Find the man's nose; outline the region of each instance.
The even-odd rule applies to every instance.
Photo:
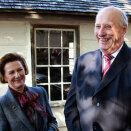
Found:
[[[105,32],[104,28],[100,28],[98,34],[99,37],[105,36],[106,32]]]

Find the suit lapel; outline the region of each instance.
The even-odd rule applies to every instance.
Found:
[[[98,50],[98,52],[96,54],[97,57],[93,57],[94,62],[93,62],[95,66],[94,72],[96,72],[95,76],[96,78],[96,82],[97,80],[96,85],[98,85],[99,84],[101,80],[102,70],[102,61],[101,57],[102,59],[101,55],[102,55],[100,50]],[[93,64],[92,63],[92,65],[93,65]]]
[[[126,44],[124,44],[121,50],[112,64],[105,76],[101,81],[98,87],[99,88],[96,88],[94,95],[95,95],[105,87],[107,86],[105,85],[108,85],[117,75],[118,77],[118,75],[126,66],[128,62],[128,58],[129,60],[128,55],[129,57],[128,52],[128,48]]]
[[[21,109],[19,105],[14,97],[10,91],[11,90],[8,90],[5,96],[5,98],[2,104],[3,108],[9,108],[8,111],[9,109],[11,114],[15,114],[16,115],[16,119],[17,117],[24,125],[25,123],[25,125],[29,130],[34,131],[34,128],[29,120]]]

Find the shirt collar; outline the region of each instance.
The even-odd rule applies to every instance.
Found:
[[[111,54],[113,57],[113,58],[117,58],[116,57],[120,51],[123,46],[123,43],[118,50]]]
[[[113,58],[117,58],[116,57],[120,51],[123,46],[123,43],[118,50],[111,54],[113,57]],[[103,58],[104,56],[104,54],[102,53]]]
[[[9,86],[8,86],[10,90],[13,94],[14,96],[18,96],[24,93],[24,92],[28,90],[26,86],[25,85],[23,93],[20,93],[13,89]]]

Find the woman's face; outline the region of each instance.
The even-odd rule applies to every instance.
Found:
[[[25,82],[25,71],[23,66],[20,61],[12,61],[14,62],[10,62],[6,64],[5,63],[4,70],[4,80],[8,83],[9,87],[17,91],[22,93],[24,88]]]

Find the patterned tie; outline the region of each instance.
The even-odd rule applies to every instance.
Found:
[[[104,77],[106,73],[110,67],[110,62],[113,57],[114,56],[108,55],[104,55],[105,64],[105,68],[104,69],[102,78],[104,78]]]

